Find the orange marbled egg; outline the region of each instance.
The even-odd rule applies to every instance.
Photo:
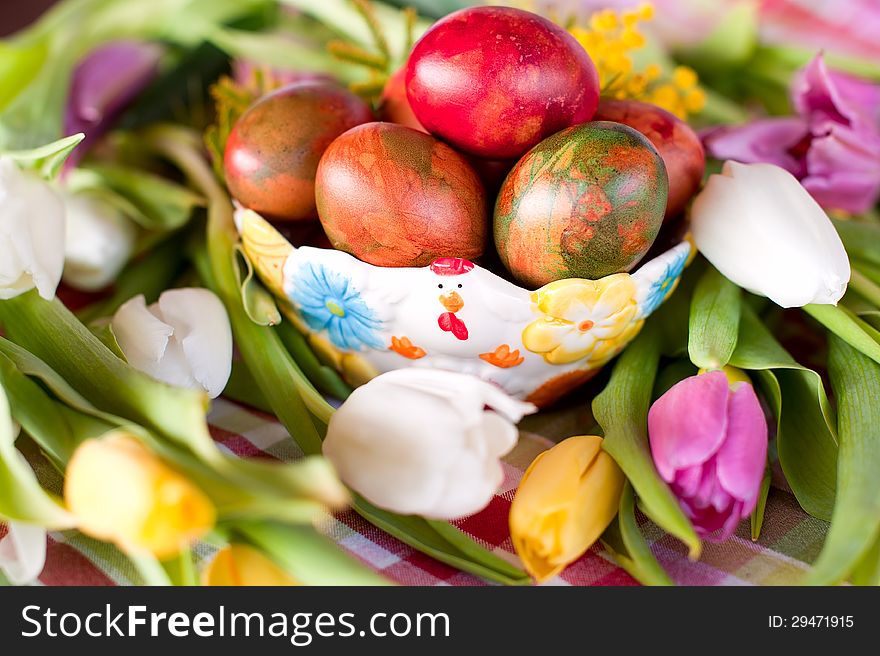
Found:
[[[355,127],[334,140],[321,158],[316,175],[316,198],[319,217],[333,246],[372,264],[383,266],[425,266],[440,256],[476,259],[483,251],[488,231],[485,193],[479,178],[463,155],[428,134],[398,124],[375,122]]]

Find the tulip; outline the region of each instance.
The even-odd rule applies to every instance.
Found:
[[[509,523],[513,544],[527,571],[540,583],[552,578],[587,551],[606,529],[617,513],[625,480],[623,473],[614,461],[602,448],[603,439],[593,435],[571,437],[539,455],[525,472],[510,508]]]
[[[231,373],[232,353],[232,335],[229,319],[221,300],[209,290],[197,288],[183,288],[165,291],[156,303],[147,306],[143,295],[136,296],[121,306],[112,319],[111,325],[118,343],[129,364],[156,379],[175,386],[204,390],[212,398],[216,398],[224,389]]]
[[[515,423],[536,409],[533,405],[515,400],[493,385],[470,375],[423,368],[408,368],[385,373],[355,390],[330,419],[323,451],[345,483],[377,506],[403,514],[416,514],[432,518],[451,519],[478,512],[488,504],[503,479],[500,458],[515,446],[518,435]]]
[[[4,526],[0,525],[0,570],[13,585],[26,585],[34,582],[43,570],[45,563],[47,538],[45,529],[35,525],[18,522],[8,522],[5,536],[2,532]]]
[[[96,196],[65,194],[64,199],[66,211],[66,237],[63,279],[65,283],[83,291],[93,291],[101,289],[113,282],[132,255],[137,233],[135,226],[125,215],[110,204]]]
[[[825,213],[791,174],[772,164],[743,164],[727,161],[720,175],[712,175],[703,190],[694,200],[691,215],[692,235],[697,248],[725,276],[738,285],[756,294],[768,297],[782,307],[799,307],[809,304],[836,304],[844,294],[850,277],[850,265],[845,249],[833,225]]]
[[[65,163],[66,168],[74,166],[96,140],[106,132],[125,107],[135,99],[157,75],[162,49],[157,44],[132,41],[116,41],[95,49],[79,62],[73,74],[64,117],[64,134],[86,133],[86,138],[81,147],[77,149]]]
[[[667,482],[699,535],[713,541],[722,541],[731,536],[740,520],[749,516],[755,507],[764,473],[767,454],[768,433],[767,424],[759,401],[751,385],[740,381],[731,383],[724,371],[717,370],[684,379],[672,387],[652,405],[647,418],[651,451],[658,473]]]
[[[820,53],[794,79],[791,91],[793,106],[797,109],[798,116],[765,118],[740,126],[714,128],[703,134],[706,150],[717,159],[730,159],[745,163],[767,162],[779,165],[797,177],[818,203],[827,208],[859,213],[870,210],[880,197],[880,85],[829,70]]]
[[[234,543],[220,550],[209,564],[202,574],[202,583],[206,586],[294,586],[299,584],[268,558],[255,548],[248,545]]]
[[[64,260],[64,228],[65,214],[64,205],[58,193],[34,173],[23,171],[9,158],[0,157],[0,300],[12,298],[36,287],[40,295],[48,300],[53,298],[61,277]]]
[[[216,512],[213,504],[201,490],[164,462],[132,436],[120,431],[109,434],[99,439],[87,439],[75,451],[68,465],[64,488],[64,496],[67,506],[76,518],[79,530],[90,536],[114,543],[126,551],[146,550],[161,558],[171,556],[213,528]]]

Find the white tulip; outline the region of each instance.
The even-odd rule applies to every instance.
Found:
[[[66,229],[65,261],[63,279],[67,284],[79,289],[89,291],[101,289],[111,283],[130,259],[134,248],[137,232],[134,224],[120,211],[99,197],[85,194],[64,194],[67,221]]]
[[[324,455],[333,463],[344,482],[378,507],[404,514],[416,514],[431,518],[449,519],[477,513],[489,503],[504,477],[499,459],[516,445],[518,434],[515,425],[524,415],[536,411],[535,406],[511,398],[494,385],[468,375],[423,368],[406,368],[385,373],[357,389],[331,418],[323,448]]]
[[[0,570],[13,585],[24,585],[34,582],[43,570],[45,564],[46,550],[46,530],[39,526],[18,522],[9,522],[7,526],[8,532],[0,541]]]
[[[767,297],[782,307],[799,307],[809,304],[836,304],[844,294],[850,277],[849,260],[838,234],[825,213],[794,176],[778,166],[767,164],[743,164],[727,161],[720,175],[713,175],[693,203],[691,216],[692,232],[696,246],[721,273],[736,284],[756,294]]]
[[[0,299],[13,298],[36,287],[40,295],[46,299],[52,299],[60,281],[64,262],[65,212],[63,203],[57,192],[34,173],[22,171],[10,158],[0,157]]]
[[[175,386],[205,390],[212,399],[220,395],[230,378],[233,346],[229,319],[221,300],[209,290],[196,288],[166,290],[155,303],[147,307],[143,295],[138,295],[122,305],[113,317],[111,325],[118,344],[131,365],[156,379]]]

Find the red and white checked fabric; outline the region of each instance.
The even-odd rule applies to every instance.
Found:
[[[750,541],[748,522],[743,522],[735,536],[723,544],[706,544],[700,562],[689,562],[684,546],[643,517],[639,517],[641,526],[655,556],[678,585],[775,585],[796,583],[819,553],[828,525],[805,514],[785,487],[774,487],[769,498],[762,535],[758,542]],[[320,528],[345,550],[392,581],[405,585],[488,585],[486,581],[457,570],[420,553],[365,521],[352,511],[346,511],[329,518]],[[38,581],[45,585],[127,585],[138,580],[130,564],[114,547],[92,540],[75,532],[50,533],[46,566]],[[290,460],[303,455],[281,424],[273,416],[218,398],[208,418],[212,435],[222,448],[238,456]],[[503,484],[488,507],[476,515],[458,521],[456,525],[486,547],[511,562],[518,563],[509,534],[507,518],[509,507],[523,471],[536,456],[553,442],[532,432],[523,432],[518,447],[505,459]],[[597,545],[547,585],[637,585],[635,581]],[[38,475],[50,488],[59,474],[37,464]],[[211,546],[199,544],[195,552],[201,566],[215,553]],[[541,432],[558,438],[559,426]],[[529,423],[530,430],[537,430],[537,425]]]

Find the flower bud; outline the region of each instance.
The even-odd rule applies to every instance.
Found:
[[[768,444],[768,429],[761,405],[751,385],[745,382],[730,382],[724,371],[716,370],[681,380],[652,404],[648,417],[648,426],[651,450],[657,470],[670,487],[699,535],[713,541],[722,541],[731,536],[740,520],[749,516],[756,504],[765,468]]]
[[[4,526],[0,523],[0,570],[13,585],[26,585],[34,582],[41,573],[45,564],[47,541],[46,531],[43,527],[20,522],[9,522],[6,526],[4,535]]]
[[[77,528],[87,535],[116,544],[124,550],[146,550],[161,558],[169,557],[210,530],[214,524],[216,512],[211,500],[195,485],[169,466],[131,435],[118,431],[97,439],[86,440],[75,451],[66,471],[64,495],[68,507],[77,519]]]
[[[537,457],[525,472],[510,509],[509,523],[513,544],[527,571],[540,582],[550,579],[586,552],[605,530],[617,513],[625,480],[623,473],[615,462],[602,448],[602,438],[595,436],[578,436],[568,438]]]
[[[743,164],[727,161],[720,175],[713,175],[693,203],[691,217],[693,239],[700,252],[727,278],[749,291],[766,297],[783,307],[801,307],[808,304],[836,304],[844,294],[850,277],[849,261],[841,240],[825,212],[790,173],[773,164]]]
[[[229,379],[231,372],[233,343],[229,319],[221,300],[209,290],[197,288],[180,288],[163,292],[157,303],[147,306],[143,295],[136,296],[121,306],[113,318],[111,326],[120,348],[131,365],[156,379],[175,386],[205,390],[212,399],[220,395]]]
[[[97,196],[65,194],[64,199],[66,211],[66,229],[65,260],[63,276],[64,282],[80,290],[93,291],[101,289],[112,283],[131,257],[134,248],[137,231],[133,223],[121,212]]]
[[[267,557],[254,547],[245,544],[233,543],[220,550],[209,564],[202,574],[202,584],[206,586],[294,586],[299,584]]]
[[[500,458],[512,449],[519,437],[515,425],[524,415],[535,410],[533,405],[515,400],[493,385],[469,375],[424,368],[410,368],[388,372],[356,389],[330,420],[323,452],[336,468],[344,482],[377,506],[403,514],[417,514],[432,518],[449,519],[475,513],[487,505],[503,479]]]
[[[56,191],[34,173],[20,170],[11,158],[0,157],[0,300],[12,298],[36,287],[40,295],[48,300],[53,298],[61,277],[64,260],[65,211],[63,202]]]

